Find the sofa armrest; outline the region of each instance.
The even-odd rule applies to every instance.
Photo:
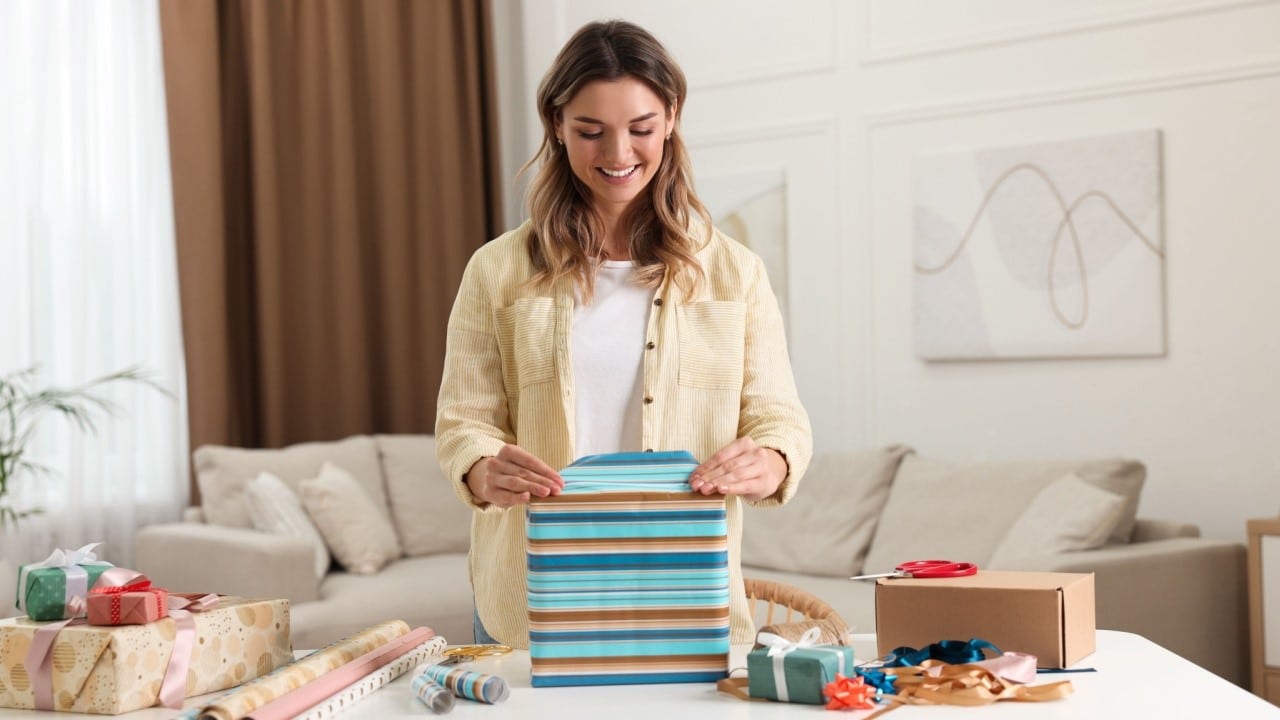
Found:
[[[1243,545],[1220,540],[1182,537],[1155,541],[1107,546],[1097,550],[1063,553],[1017,563],[1016,569],[1094,573],[1098,628],[1133,631],[1237,684],[1245,683],[1247,671],[1247,643],[1245,581],[1245,555]]]
[[[149,526],[139,530],[135,538],[135,564],[155,583],[176,592],[208,592],[257,598],[286,598],[295,603],[311,601],[319,597],[319,582],[314,573],[315,550],[311,544],[300,538],[270,534],[250,529],[197,523],[172,523]]]
[[[1165,520],[1138,518],[1135,523],[1131,543],[1142,543],[1179,537],[1198,538],[1201,534],[1198,526],[1181,522]]]

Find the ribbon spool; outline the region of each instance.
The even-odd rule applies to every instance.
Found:
[[[454,706],[454,694],[444,687],[423,673],[413,678],[411,685],[412,690],[416,698],[420,701],[432,712],[436,714],[444,714],[450,712]]]
[[[772,624],[760,628],[759,633],[768,633],[792,642],[798,642],[813,630],[817,631],[813,645],[847,645],[847,631],[842,622],[827,620],[807,620],[795,622]],[[756,648],[762,645],[757,641]]]

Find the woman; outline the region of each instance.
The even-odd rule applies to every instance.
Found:
[[[529,191],[530,220],[479,249],[468,264],[451,316],[436,426],[439,460],[462,500],[474,508],[469,569],[475,595],[477,642],[493,639],[517,647],[528,647],[524,505],[533,496],[557,495],[564,485],[556,469],[590,453],[650,450],[690,450],[701,462],[690,480],[695,492],[727,494],[731,579],[731,640],[749,643],[754,633],[740,573],[741,500],[778,505],[791,498],[811,455],[810,425],[795,391],[779,309],[759,257],[712,228],[709,214],[693,192],[689,162],[678,128],[687,89],[683,73],[657,40],[634,24],[616,21],[584,25],[565,45],[538,88],[538,108],[546,135],[532,163],[541,163]]]

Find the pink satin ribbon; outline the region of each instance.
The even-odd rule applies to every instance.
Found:
[[[192,613],[206,611],[216,606],[220,596],[216,594],[207,594],[199,597],[181,596],[170,596],[169,602],[170,608],[169,616],[174,619],[177,629],[173,648],[164,676],[159,694],[160,703],[166,707],[174,709],[181,708],[185,697],[185,688],[195,637],[195,623]]]
[[[995,675],[1009,681],[1023,684],[1031,682],[1036,676],[1036,657],[1025,653],[1015,652],[1004,652],[1001,656],[971,663],[967,663],[986,669]],[[940,676],[942,669],[941,665],[926,668],[926,674],[935,677]]]

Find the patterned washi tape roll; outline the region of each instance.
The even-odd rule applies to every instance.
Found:
[[[420,677],[426,677],[450,690],[455,694],[468,699],[491,704],[505,700],[509,694],[509,687],[502,677],[483,674],[443,665],[429,665],[423,669]]]
[[[452,710],[454,703],[454,694],[424,674],[414,678],[411,685],[414,695],[434,713],[439,714],[445,714]]]

